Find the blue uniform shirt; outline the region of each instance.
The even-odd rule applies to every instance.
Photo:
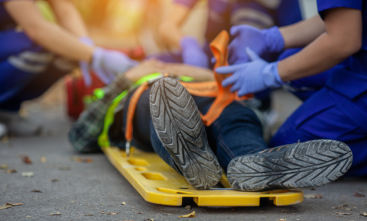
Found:
[[[362,13],[363,32],[362,43],[362,50],[367,50],[367,2],[362,0],[317,0],[318,11],[321,17],[323,18],[325,10],[341,7],[357,9],[361,11]]]

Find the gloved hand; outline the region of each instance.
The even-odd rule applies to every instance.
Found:
[[[88,63],[83,61],[80,61],[79,64],[80,69],[86,86],[88,87],[90,86],[92,82],[90,74],[89,67]],[[84,36],[83,36],[79,38],[79,41],[89,46],[94,46],[94,43],[92,39],[88,37]]]
[[[277,26],[267,29],[261,30],[248,25],[239,25],[231,28],[230,33],[234,38],[229,46],[229,58],[228,60],[229,64],[238,64],[248,62],[249,58],[246,53],[245,50],[246,47],[250,47],[256,54],[262,56],[266,53],[274,53],[281,52],[284,48],[284,40],[282,35]]]
[[[182,49],[182,55],[183,63],[190,65],[204,68],[208,68],[209,67],[209,63],[207,55],[205,53],[199,43],[194,37],[190,37],[186,36],[181,39],[180,45]]]
[[[93,53],[92,63],[91,65],[97,76],[106,84],[111,83],[119,73],[122,73],[133,67],[134,67],[139,63],[131,59],[124,54],[118,51],[109,50],[101,48],[96,48]]]
[[[261,91],[269,87],[279,87],[284,83],[281,79],[279,75],[277,66],[278,62],[269,63],[260,58],[254,51],[247,47],[246,52],[251,61],[247,63],[229,66],[219,67],[214,70],[219,74],[228,74],[233,73],[233,75],[223,80],[222,84],[223,88],[228,86],[233,85],[230,90],[233,92],[238,91],[238,96],[242,96],[247,94]]]

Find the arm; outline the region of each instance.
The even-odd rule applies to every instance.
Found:
[[[170,45],[175,47],[180,48],[180,42],[183,35],[181,31],[180,27],[182,24],[186,19],[189,14],[190,10],[190,8],[180,4],[175,4],[174,3],[173,8],[169,14],[164,20],[159,27],[159,32],[163,39]]]
[[[140,78],[152,73],[159,72],[164,73],[168,73],[178,77],[183,76],[192,77],[196,81],[214,81],[213,71],[209,69],[202,68],[181,64],[163,63],[157,60],[151,59],[153,60],[147,60],[142,62],[137,66],[129,70],[124,74],[125,78],[133,82],[135,82],[140,79]]]
[[[196,81],[204,82],[205,81],[214,81],[214,75],[212,70],[210,69],[192,66],[183,64],[168,63],[166,64],[165,64],[163,68],[164,72],[166,72],[178,77],[183,76],[191,77]]]
[[[339,63],[359,50],[362,43],[362,16],[360,10],[347,8],[337,8],[326,11],[325,16],[325,28],[326,32],[322,34],[304,49],[293,56],[279,62],[278,67],[279,75],[282,81],[288,81],[316,74],[325,71]]]
[[[88,33],[85,25],[81,17],[71,0],[48,0],[48,1],[53,9],[57,19],[58,20],[60,25],[70,32],[78,37],[88,36]]]
[[[299,22],[293,25],[283,27],[279,29],[283,37],[285,45],[285,48],[288,48],[303,47],[307,45],[313,41],[319,36],[323,33],[325,32],[325,26],[324,22],[319,15],[317,15],[309,19]]]
[[[43,47],[54,53],[64,56],[70,59],[79,60],[90,62],[92,57],[93,52],[93,48],[79,42],[77,38],[73,35],[65,31],[58,26],[47,21],[43,18],[38,9],[34,3],[30,1],[11,1],[5,2],[5,7],[8,12],[11,16],[24,30],[28,37]]]

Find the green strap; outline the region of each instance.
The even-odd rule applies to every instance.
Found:
[[[111,125],[113,124],[114,120],[114,112],[116,108],[122,99],[127,96],[129,90],[125,90],[112,101],[110,106],[108,108],[105,117],[103,130],[101,134],[98,138],[98,143],[100,147],[106,147],[110,146],[110,141],[108,135],[108,131]],[[141,78],[135,83],[134,82],[133,87],[137,87],[142,84],[144,83],[162,76],[162,74],[160,73],[155,73],[148,75]],[[95,96],[100,99],[104,97],[104,91],[103,94],[99,91],[99,95],[97,96],[95,90]]]
[[[110,141],[108,135],[108,131],[111,125],[113,124],[114,120],[114,113],[116,108],[122,99],[124,99],[127,95],[129,90],[125,90],[112,101],[110,106],[108,108],[105,117],[103,130],[101,134],[98,138],[98,143],[100,147],[109,147],[110,145]],[[144,83],[158,78],[162,76],[162,74],[160,73],[153,73],[139,79],[136,83],[133,84],[133,87],[137,87]],[[95,97],[99,99],[103,98],[105,92],[101,89],[96,89],[94,92]],[[193,81],[192,77],[181,76],[179,80],[189,82]]]

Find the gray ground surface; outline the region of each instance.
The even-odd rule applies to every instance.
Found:
[[[0,220],[128,220],[144,220],[148,219],[161,220],[180,220],[179,216],[195,211],[197,215],[195,220],[262,220],[277,221],[284,218],[288,221],[333,220],[367,220],[367,217],[359,216],[363,211],[367,213],[367,197],[354,197],[355,192],[367,195],[367,179],[360,179],[346,178],[314,190],[305,190],[305,194],[321,194],[323,199],[305,199],[303,203],[293,206],[279,207],[269,204],[263,207],[249,208],[208,208],[193,206],[192,210],[188,211],[183,207],[173,207],[156,205],[145,202],[128,182],[109,162],[103,154],[95,154],[84,156],[93,159],[93,163],[79,163],[71,160],[72,156],[81,156],[73,151],[68,143],[66,134],[71,124],[67,119],[61,106],[51,105],[46,109],[41,105],[33,105],[27,113],[45,126],[46,131],[42,136],[25,138],[16,137],[0,144],[0,164],[7,164],[10,169],[17,169],[17,173],[7,174],[5,170],[0,170],[0,206],[8,203],[23,203],[23,205],[0,211]],[[299,103],[291,97],[281,92],[277,92],[276,99],[277,103],[276,107],[281,113],[280,118],[284,119]],[[24,154],[28,155],[34,163],[29,165],[23,163],[20,156]],[[34,172],[34,177],[22,177],[21,172]],[[353,210],[331,209],[346,204]],[[39,159],[44,156],[48,161],[42,164]],[[51,216],[47,214],[61,212],[61,216]],[[351,215],[337,215],[336,212],[351,213]],[[117,215],[105,215],[109,212],[118,213]],[[44,193],[30,192],[33,190],[40,190]],[[58,182],[51,182],[52,179],[58,179]],[[60,170],[66,167],[70,170]],[[120,203],[126,201],[126,206]],[[144,214],[136,214],[140,211]],[[89,214],[94,216],[85,216]]]

